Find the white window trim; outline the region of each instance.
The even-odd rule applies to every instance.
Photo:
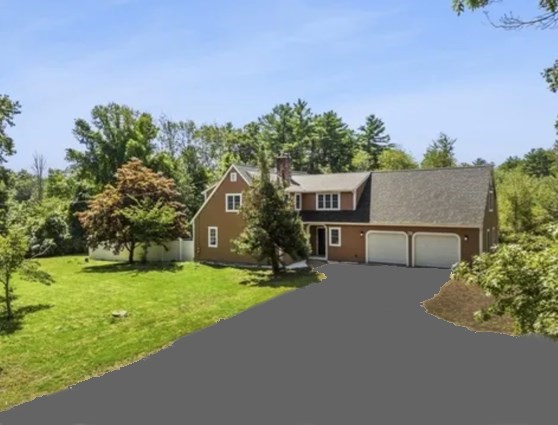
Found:
[[[242,193],[226,193],[225,198],[225,202],[226,212],[234,212],[238,213],[240,208],[242,205]],[[229,209],[229,205],[228,200],[230,196],[239,196],[240,198],[240,202],[239,209]]]
[[[237,180],[237,173],[235,172],[231,172],[230,175],[230,181],[232,182],[236,182]]]
[[[301,193],[295,193],[294,196],[294,206],[295,210],[300,211],[302,207],[302,197]],[[297,199],[299,202],[299,206],[297,209]]]
[[[486,235],[487,243],[487,250],[491,250],[490,249],[492,246],[492,241],[490,228],[489,228],[485,231],[487,231],[487,237]]]
[[[490,188],[489,193],[488,206],[489,212],[493,212],[494,210],[494,192],[492,188]]]
[[[339,227],[329,227],[328,238],[329,246],[337,247],[341,247],[342,242],[341,235],[341,228]],[[332,243],[332,232],[333,230],[337,230],[338,232],[338,243],[336,244]]]
[[[323,192],[319,193],[316,193],[316,210],[324,211],[339,210],[341,209],[341,196],[340,192]],[[338,199],[338,207],[336,208],[324,208],[319,208],[319,196],[321,195],[323,196],[328,195],[336,195]],[[325,197],[324,199],[324,206],[325,204]]]
[[[218,246],[218,227],[214,226],[209,226],[208,229],[208,247],[211,248],[217,248]],[[215,232],[215,245],[212,245],[211,242],[211,231],[214,230]]]

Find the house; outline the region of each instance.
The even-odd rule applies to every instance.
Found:
[[[487,251],[498,241],[498,218],[492,166],[343,173],[311,175],[291,170],[289,156],[277,157],[277,167],[273,176],[285,179],[288,183],[286,191],[291,194],[295,209],[299,211],[312,246],[312,258],[342,262],[377,263],[446,268],[461,260],[471,260],[474,255]],[[244,192],[258,174],[258,168],[232,164],[218,182],[204,192],[205,202],[193,218],[194,259],[198,261],[244,263],[256,263],[253,258],[234,253],[230,241],[238,236],[245,226],[238,213]]]

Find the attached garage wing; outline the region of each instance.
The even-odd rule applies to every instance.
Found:
[[[408,243],[407,234],[403,232],[373,231],[368,231],[366,238],[366,256],[367,262],[404,265],[408,265]]]
[[[415,233],[413,237],[413,266],[445,268],[449,268],[454,264],[460,261],[461,257],[461,249],[459,236],[455,234],[429,233]]]

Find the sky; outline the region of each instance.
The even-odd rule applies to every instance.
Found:
[[[511,32],[493,28],[481,11],[458,16],[451,10],[451,0],[277,0],[272,2],[251,0],[220,1],[212,0],[0,0],[0,92],[21,103],[22,113],[16,117],[16,127],[9,129],[18,153],[7,161],[10,169],[30,168],[34,151],[45,156],[49,167],[65,168],[65,149],[81,147],[72,134],[74,119],[88,118],[94,105],[118,102],[158,117],[164,114],[174,120],[192,119],[198,123],[231,122],[239,127],[270,111],[275,104],[305,99],[315,113],[334,110],[353,128],[359,127],[370,113],[382,118],[392,139],[418,159],[441,131],[456,139],[455,152],[459,162],[469,162],[479,157],[498,164],[511,155],[521,155],[536,147],[550,148],[556,139],[554,123],[558,114],[558,95],[550,93],[540,73],[558,57],[557,33],[532,29]],[[506,0],[490,9],[492,17],[511,10],[528,16],[535,11],[536,0]]]

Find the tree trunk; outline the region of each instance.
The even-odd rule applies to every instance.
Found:
[[[128,247],[129,253],[128,261],[130,265],[134,263],[134,253],[136,245],[135,242],[131,242],[129,248]]]
[[[273,274],[274,275],[276,276],[280,274],[280,269],[276,251],[272,251],[274,252],[271,255],[271,262]]]
[[[9,278],[4,285],[5,292],[6,312],[7,320],[11,320],[13,318],[13,314],[11,304],[10,294],[9,287]]]

